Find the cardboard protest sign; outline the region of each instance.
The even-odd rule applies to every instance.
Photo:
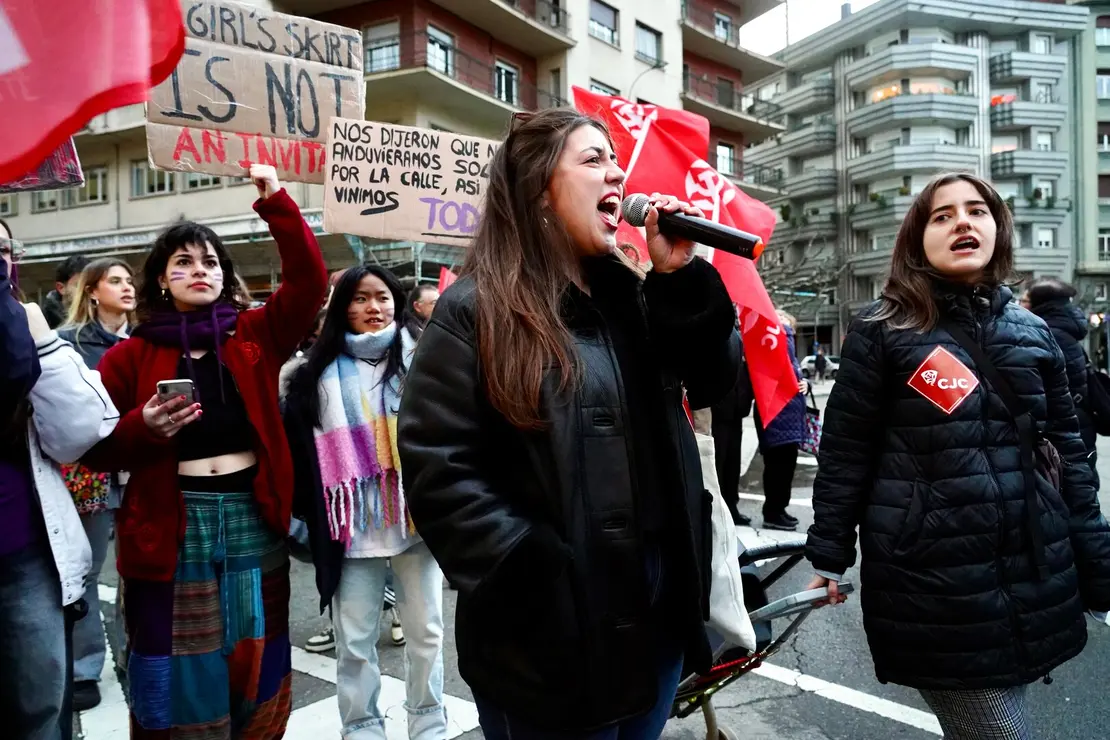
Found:
[[[466,244],[477,228],[480,207],[488,181],[488,165],[500,142],[447,132],[360,120],[332,119],[328,130],[324,214],[324,231],[390,240]]]
[[[333,117],[363,118],[365,93],[361,34],[355,30],[225,0],[182,0],[186,37],[186,50],[172,76],[154,88],[147,109],[148,154],[153,165],[164,169],[244,176],[251,163],[273,164],[283,180],[320,183],[324,181],[324,143],[329,120]]]

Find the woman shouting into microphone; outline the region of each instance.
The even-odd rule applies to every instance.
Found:
[[[710,513],[693,432],[681,405],[684,387],[694,408],[707,407],[729,391],[737,376],[739,349],[730,297],[714,268],[694,255],[694,243],[669,239],[658,230],[659,211],[701,215],[699,210],[668,196],[653,195],[646,225],[652,270],[640,275],[617,250],[616,233],[625,180],[604,125],[571,110],[551,110],[514,120],[514,127],[491,163],[486,207],[461,277],[441,298],[423,334],[407,379],[400,410],[399,445],[406,494],[417,529],[459,593],[456,627],[460,672],[473,689],[486,738],[569,737],[657,738],[668,717],[685,657],[691,668],[708,669],[710,655],[704,629],[708,600]]]

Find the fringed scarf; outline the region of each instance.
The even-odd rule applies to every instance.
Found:
[[[377,333],[347,334],[345,352],[326,368],[319,380],[321,426],[313,430],[331,537],[335,541],[350,545],[356,527],[363,533],[370,527],[382,530],[402,523],[408,536],[416,532],[402,489],[397,441],[397,416],[399,405],[399,378],[383,382],[388,351],[399,331],[395,323]]]

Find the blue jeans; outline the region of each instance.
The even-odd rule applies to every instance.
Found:
[[[559,732],[531,726],[513,717],[481,697],[475,696],[480,725],[486,740],[656,740],[660,737],[672,710],[677,688],[681,680],[683,659],[680,653],[673,657],[662,660],[657,678],[658,699],[656,705],[645,714],[604,729],[591,732],[579,733]]]
[[[0,558],[0,697],[0,711],[5,735],[23,740],[68,740],[72,735],[70,639],[71,627],[62,604],[59,577],[48,546],[44,542],[21,552]]]
[[[442,598],[443,575],[426,545],[422,542],[387,560],[383,558],[348,558],[344,561],[339,586],[332,602],[332,619],[336,636],[337,672],[337,696],[344,740],[385,740],[385,719],[380,705],[381,679],[377,648],[385,585],[391,570],[394,576],[398,611],[406,638],[405,651],[406,697],[404,708],[408,716],[408,735],[411,740],[442,740],[447,734],[446,710],[443,704],[443,621]]]
[[[106,642],[98,595],[98,580],[107,552],[113,516],[112,511],[103,511],[93,514],[81,515],[81,521],[92,548],[92,566],[86,580],[85,600],[88,606],[88,614],[74,626],[73,641],[73,652],[74,658],[73,677],[75,682],[100,680],[106,657]],[[118,627],[119,619],[115,623]]]

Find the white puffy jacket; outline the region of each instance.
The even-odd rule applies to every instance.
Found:
[[[70,493],[65,485],[59,463],[74,463],[89,449],[112,432],[119,419],[119,415],[102,383],[99,372],[89,370],[75,349],[52,332],[35,342],[42,372],[29,394],[33,410],[29,426],[29,450],[33,480],[41,506],[47,534],[60,579],[63,606],[79,601],[85,593],[85,579],[91,567],[91,549]]]

